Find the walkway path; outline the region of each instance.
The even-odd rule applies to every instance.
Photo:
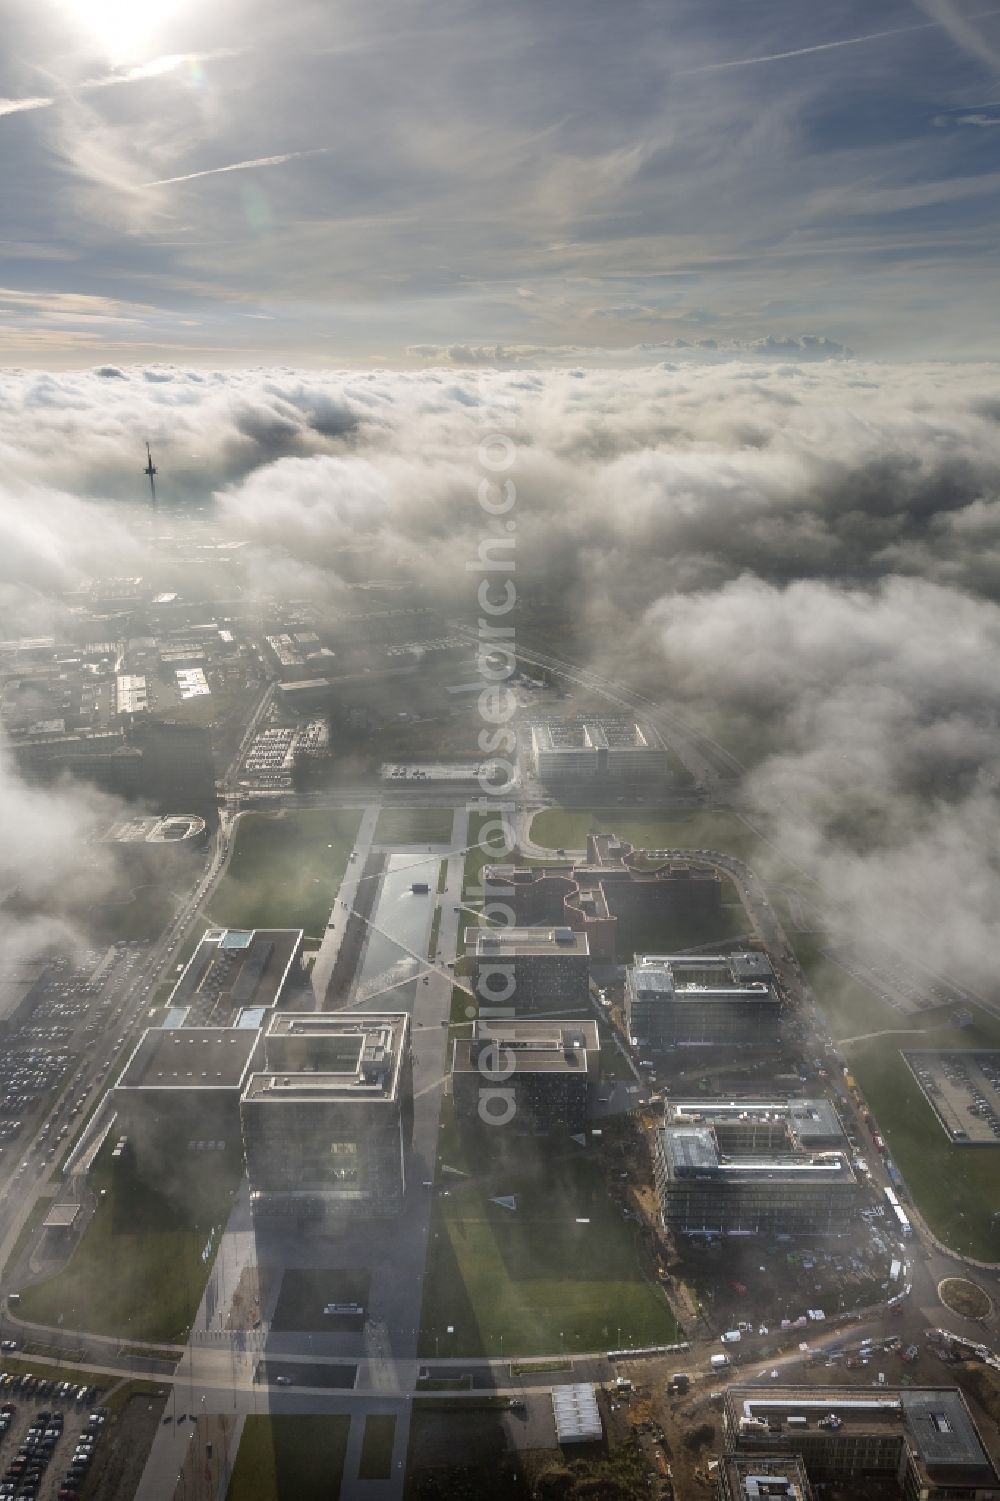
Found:
[[[323,1009],[324,1001],[347,928],[347,910],[354,907],[366,860],[371,850],[381,807],[380,803],[373,803],[365,808],[355,841],[356,857],[349,862],[338,892],[334,894],[331,904],[334,926],[327,926],[312,970],[312,986],[316,999],[316,1010]]]

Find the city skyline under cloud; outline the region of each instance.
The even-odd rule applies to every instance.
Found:
[[[187,0],[10,0],[0,67],[0,143],[6,192],[0,251],[0,344],[6,364],[57,366],[120,363],[491,364],[638,363],[679,358],[992,358],[989,308],[998,298],[996,141],[1000,115],[1000,8],[964,0],[886,0],[878,9],[848,0],[819,8],[772,0],[736,7],[724,0],[609,5],[603,0],[493,6],[481,0],[404,7],[395,0],[223,1],[209,8]]]

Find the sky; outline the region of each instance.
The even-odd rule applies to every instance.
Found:
[[[617,0],[281,0],[4,0],[0,53],[0,358],[7,366],[72,368],[109,361],[225,367],[287,361],[305,366],[644,364],[666,357],[713,362],[742,358],[991,359],[1000,279],[996,250],[1000,197],[1000,5],[971,0]]]

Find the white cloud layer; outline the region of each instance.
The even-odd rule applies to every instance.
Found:
[[[997,724],[1000,719],[1000,385],[994,367],[894,366],[784,359],[774,350],[750,358],[623,370],[446,367],[418,372],[201,371],[108,364],[88,373],[0,376],[0,610],[5,634],[59,620],[60,592],[90,573],[152,570],[142,471],[146,438],[153,447],[164,510],[182,501],[214,509],[230,537],[247,540],[251,586],[267,594],[305,590],[331,601],[344,583],[371,575],[420,578],[452,614],[468,607],[466,563],[480,543],[478,445],[494,411],[503,410],[516,443],[518,587],[529,611],[558,603],[598,665],[635,679],[726,733],[752,764],[747,807],[827,887],[831,922],[869,925],[976,984],[993,974],[993,915],[1000,906]],[[5,772],[6,818],[50,816],[72,850],[90,813],[73,799],[43,809]],[[30,839],[12,840],[1,879],[15,885],[32,852]]]

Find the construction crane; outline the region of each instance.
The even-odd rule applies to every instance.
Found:
[[[153,463],[151,453],[150,446],[147,440],[146,444],[147,452],[147,465],[144,471],[149,480],[152,504],[156,505],[155,478],[157,470]]]

